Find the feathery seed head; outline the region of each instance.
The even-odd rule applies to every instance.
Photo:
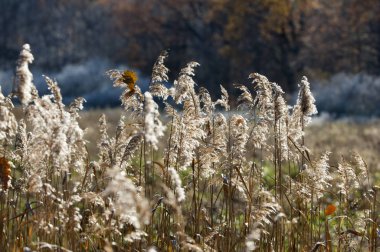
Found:
[[[149,92],[145,92],[144,97],[145,95],[145,138],[148,143],[152,144],[153,148],[157,149],[159,141],[158,138],[163,136],[166,127],[162,125],[161,121],[159,119],[159,115],[158,106],[154,101],[152,96]]]
[[[181,179],[179,175],[175,169],[171,167],[170,166],[168,170],[172,181],[172,182],[175,186],[175,190],[178,202],[181,202],[185,200],[185,191],[183,187],[182,188],[182,183]]]
[[[15,117],[11,110],[14,108],[13,104],[10,98],[4,96],[1,91],[1,86],[0,89],[0,141],[4,140],[5,141],[10,141],[10,139],[15,133],[17,126],[17,122]]]
[[[34,58],[31,52],[29,44],[24,44],[19,56],[16,71],[16,79],[15,84],[14,91],[17,95],[24,106],[28,104],[33,98],[32,93],[35,88],[33,82],[33,76],[29,69],[29,65],[33,62]]]

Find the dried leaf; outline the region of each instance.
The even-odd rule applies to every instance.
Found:
[[[336,211],[336,206],[332,204],[331,204],[327,206],[325,210],[325,212],[324,210],[326,216],[331,215]]]
[[[3,189],[6,190],[8,189],[8,182],[10,178],[11,172],[10,166],[8,160],[4,157],[0,157],[0,177],[2,184]]]

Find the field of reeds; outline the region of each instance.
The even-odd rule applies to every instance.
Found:
[[[190,62],[182,70],[172,86],[168,84],[168,70],[165,66],[166,51],[160,55],[153,67],[149,90],[143,93],[139,88],[136,74],[130,70],[108,72],[114,86],[125,90],[121,96],[123,111],[100,116],[97,128],[86,118],[91,112],[82,113],[84,99],[78,98],[68,106],[63,105],[59,85],[54,79],[44,77],[52,95],[40,96],[33,83],[33,76],[28,67],[33,60],[29,45],[24,45],[17,65],[14,91],[8,96],[0,95],[0,139],[1,143],[0,172],[0,251],[331,251],[379,251],[379,207],[378,165],[376,161],[367,162],[360,154],[361,148],[343,149],[342,153],[329,153],[331,139],[319,133],[317,124],[308,128],[317,110],[307,77],[300,79],[298,98],[295,104],[288,105],[280,86],[257,73],[250,74],[248,85],[235,85],[241,94],[233,104],[227,91],[221,86],[219,99],[213,101],[207,89],[197,86],[193,78],[198,63]],[[91,138],[88,142],[83,125],[88,125]],[[15,108],[12,102],[16,96],[21,105]],[[321,127],[337,127],[323,123]],[[110,116],[115,123],[107,124]],[[368,158],[377,155],[366,152]]]

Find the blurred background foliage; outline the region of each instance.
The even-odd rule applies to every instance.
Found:
[[[45,73],[52,73],[58,80],[66,97],[84,95],[96,105],[102,106],[113,103],[100,97],[103,91],[104,97],[114,97],[109,93],[110,81],[105,87],[106,78],[103,72],[109,68],[126,67],[139,70],[139,75],[149,77],[153,63],[162,50],[169,49],[168,65],[172,80],[177,76],[179,69],[193,59],[202,65],[197,71],[197,80],[200,85],[208,87],[214,97],[218,96],[219,85],[223,84],[231,93],[234,82],[247,83],[247,76],[252,72],[258,72],[265,75],[282,86],[288,92],[295,91],[301,76],[306,75],[313,81],[323,86],[336,82],[338,74],[346,73],[344,79],[350,76],[359,80],[374,78],[375,92],[366,92],[379,98],[379,80],[375,77],[380,75],[380,0],[189,0],[55,0],[0,0],[0,81],[2,86],[11,86],[11,76],[22,44],[29,43],[36,59],[31,69]],[[83,73],[78,75],[77,68],[90,67],[82,69]],[[372,76],[371,78],[358,78],[357,75]],[[325,89],[318,93],[329,93]],[[148,83],[143,78],[141,84]]]

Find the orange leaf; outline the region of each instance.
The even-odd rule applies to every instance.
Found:
[[[331,204],[327,206],[325,210],[325,212],[324,210],[326,216],[331,215],[336,211],[336,206],[332,204]]]
[[[138,78],[135,72],[129,70],[125,70],[122,75],[122,79],[121,80],[126,84],[127,84],[130,91],[133,92],[135,91],[135,84]]]

